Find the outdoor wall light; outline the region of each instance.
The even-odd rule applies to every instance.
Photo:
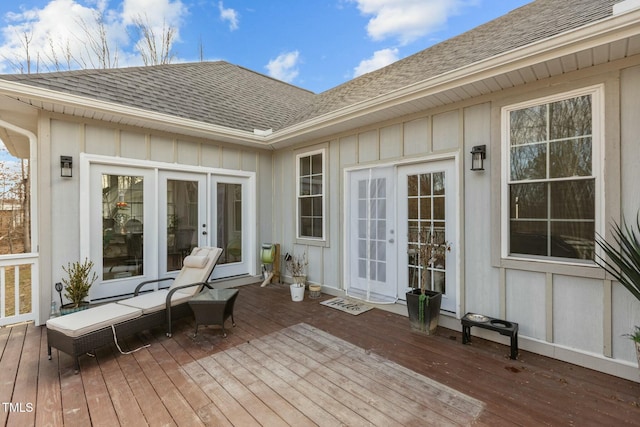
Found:
[[[60,156],[61,177],[72,177],[72,157],[70,156]]]
[[[483,164],[486,157],[486,145],[473,146],[471,153],[472,157],[471,164],[471,171],[481,171],[485,169]]]

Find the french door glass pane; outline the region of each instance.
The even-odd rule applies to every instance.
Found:
[[[429,243],[441,244],[446,241],[445,230],[445,172],[440,172],[407,176],[408,212],[408,243],[407,258],[409,283],[411,287],[419,288],[421,281],[425,279],[426,289],[446,293],[445,270],[445,253],[436,253],[431,261],[431,265],[427,267],[422,266],[426,261],[420,259],[420,248]]]
[[[167,205],[167,271],[181,270],[183,260],[197,245],[198,213],[198,181],[167,180]]]
[[[130,176],[102,174],[103,258],[103,280],[114,279],[137,276],[144,274],[143,257],[143,240],[144,226],[143,222],[144,204],[143,179],[141,176]]]
[[[229,183],[217,183],[217,246],[224,249],[218,263],[223,264],[238,262],[242,262],[242,185]]]

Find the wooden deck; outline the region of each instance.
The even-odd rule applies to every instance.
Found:
[[[253,285],[242,287],[235,307],[236,328],[227,327],[229,335],[224,339],[218,327],[200,328],[198,336],[193,338],[193,320],[177,322],[172,339],[164,336],[161,330],[150,331],[120,343],[124,351],[150,342],[151,346],[130,355],[121,355],[113,344],[98,350],[95,357],[81,356],[81,372],[75,376],[71,357],[53,349],[53,360],[47,360],[46,329],[28,324],[0,329],[0,425],[17,426],[46,425],[65,426],[254,425],[475,425],[498,426],[577,425],[581,426],[640,425],[640,384],[522,351],[518,360],[509,360],[509,347],[474,337],[472,345],[462,345],[460,333],[440,327],[437,335],[429,337],[410,331],[408,318],[376,309],[354,316],[320,305],[317,299],[291,303],[286,286],[273,285],[263,288]]]

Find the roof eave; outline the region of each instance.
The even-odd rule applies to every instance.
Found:
[[[313,133],[371,113],[376,111],[405,103],[415,99],[423,98],[488,78],[504,74],[572,53],[595,47],[640,34],[640,8],[620,15],[615,15],[570,31],[494,56],[402,88],[377,97],[368,99],[288,127],[277,132],[268,141],[277,149],[293,145],[306,135]]]

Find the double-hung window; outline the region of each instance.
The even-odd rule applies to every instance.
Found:
[[[579,260],[591,260],[594,256],[598,190],[598,165],[600,93],[596,88],[585,92],[561,96],[512,107],[505,108],[503,118],[506,124],[506,198],[508,202],[506,225],[508,238],[505,253],[510,256],[540,257]]]
[[[316,151],[303,153],[296,155],[297,163],[297,237],[303,239],[312,239],[323,240],[325,237],[325,149]]]

